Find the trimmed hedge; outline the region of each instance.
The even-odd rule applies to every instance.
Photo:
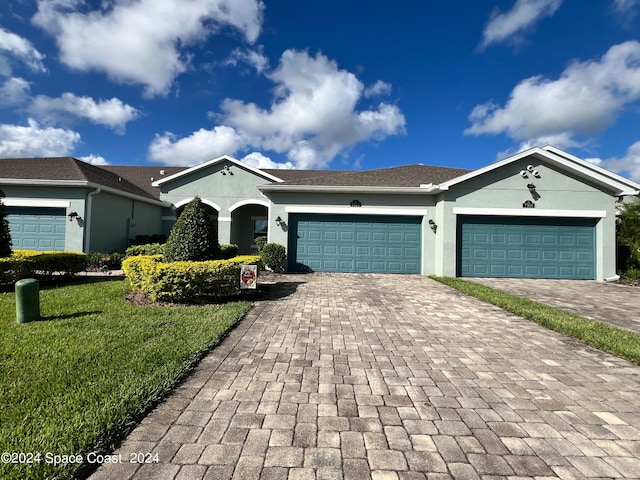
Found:
[[[132,289],[141,293],[152,302],[161,302],[184,303],[196,302],[202,298],[211,296],[220,297],[236,292],[239,288],[239,278],[241,266],[245,264],[256,264],[261,266],[260,257],[251,255],[239,256],[226,260],[163,262],[162,255],[128,257],[123,262],[123,269],[130,283]]]
[[[126,249],[125,254],[126,257],[137,256],[164,255],[165,243],[152,243],[150,244],[132,245]]]
[[[55,273],[68,277],[70,277],[87,269],[88,261],[85,253],[51,251],[47,252],[24,250],[14,250],[11,256],[7,258],[0,258],[0,284],[9,284],[21,279],[30,277],[51,278]]]

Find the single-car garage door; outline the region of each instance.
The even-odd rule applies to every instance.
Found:
[[[525,278],[595,279],[596,258],[595,219],[528,217],[458,216],[458,241],[457,272],[458,276]]]
[[[14,249],[41,250],[65,250],[65,236],[66,222],[65,209],[61,208],[6,207],[7,215]]]
[[[321,272],[415,273],[421,273],[421,227],[422,217],[403,216],[351,215],[293,214],[290,216],[289,253],[289,271],[311,270]]]

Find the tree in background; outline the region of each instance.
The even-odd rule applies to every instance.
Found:
[[[2,200],[5,196],[4,192],[0,189],[0,257],[9,257],[12,252],[12,242],[10,233],[9,224],[6,215],[5,209]]]
[[[627,269],[635,269],[640,268],[640,197],[635,197],[632,203],[625,204],[621,207],[621,211],[618,217],[618,243],[629,246],[629,257],[627,261]]]
[[[216,259],[220,258],[220,249],[216,230],[208,214],[205,206],[199,197],[195,197],[192,201],[187,204],[173,227],[165,246],[165,260],[170,261],[199,261]]]

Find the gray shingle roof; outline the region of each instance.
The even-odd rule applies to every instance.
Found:
[[[184,171],[188,167],[140,166],[95,166],[71,157],[54,157],[52,158],[20,158],[0,159],[0,183],[2,178],[13,179],[20,179],[74,181],[84,181],[116,189],[148,198],[158,200],[160,196],[160,189],[151,185],[153,181]],[[471,171],[464,169],[414,164],[363,171],[347,170],[295,170],[261,169],[266,173],[270,174],[283,180],[285,185],[377,187],[418,187],[422,184],[437,184],[457,177]]]

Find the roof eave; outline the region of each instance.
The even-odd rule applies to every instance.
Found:
[[[341,193],[350,192],[354,193],[409,194],[420,194],[431,193],[433,190],[421,187],[387,187],[365,186],[342,186],[320,185],[298,185],[276,184],[271,184],[267,185],[259,185],[258,189],[263,192],[306,192],[329,193]]]

